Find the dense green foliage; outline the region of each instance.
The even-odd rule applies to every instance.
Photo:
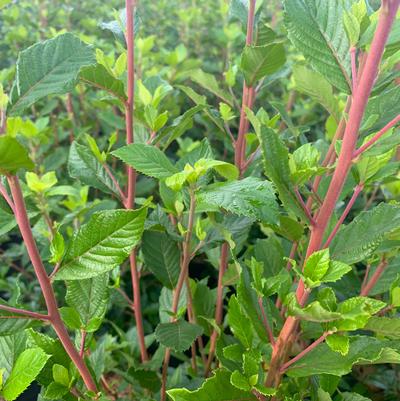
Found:
[[[399,130],[400,0],[273,0],[195,0],[117,1],[0,0],[0,320],[0,395],[7,401],[16,400],[35,380],[40,386],[39,400],[236,401],[240,400],[331,401],[395,400],[399,398],[400,328],[400,272],[399,268],[400,230]]]

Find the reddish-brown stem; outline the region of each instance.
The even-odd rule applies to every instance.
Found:
[[[6,311],[11,313],[15,313],[19,315],[21,315],[16,317],[22,318],[25,316],[33,319],[47,321],[50,319],[48,315],[30,311],[9,306],[0,304],[0,310]]]
[[[121,200],[124,205],[126,204],[127,200],[124,193],[121,188],[117,179],[106,162],[105,164],[104,162],[103,166],[107,174],[110,178],[114,184],[120,196]]]
[[[237,139],[235,145],[235,164],[238,168],[241,174],[243,168],[243,164],[245,157],[246,146],[245,141],[245,135],[248,128],[248,123],[246,115],[246,109],[251,108],[254,100],[254,88],[247,86],[246,82],[244,82],[243,87],[242,99],[242,103],[240,115],[239,130]],[[250,0],[247,25],[246,46],[250,46],[252,44],[254,27],[255,10],[255,6],[256,0]]]
[[[333,331],[329,331],[324,333],[316,340],[306,348],[298,354],[298,355],[287,362],[281,367],[281,373],[283,373],[293,364],[298,361],[315,348],[326,339],[326,337],[333,333]]]
[[[5,187],[0,183],[0,193],[3,197],[15,215],[15,208],[14,204]]]
[[[367,296],[376,284],[379,279],[384,271],[388,264],[387,259],[383,258],[377,267],[370,280],[368,280],[362,288],[360,294],[362,296]]]
[[[350,48],[351,63],[352,77],[352,93],[354,94],[356,90],[357,86],[357,71],[356,58],[357,50],[354,46]]]
[[[315,222],[313,218],[309,209],[303,199],[299,191],[298,187],[295,187],[294,190],[296,197],[300,204],[309,221],[310,224],[314,226]]]
[[[263,300],[262,297],[258,297],[258,302],[261,313],[263,320],[263,324],[267,334],[269,340],[272,346],[276,345],[275,344],[275,341],[273,333],[268,321],[264,308],[263,304]]]
[[[313,253],[321,248],[324,234],[351,167],[354,150],[356,145],[358,132],[371,91],[377,75],[379,66],[385,47],[386,42],[392,26],[399,6],[400,0],[383,0],[376,31],[360,78],[357,87],[349,113],[349,117],[344,133],[342,145],[336,168],[331,181],[323,203],[316,218],[315,225],[311,227],[310,239],[306,255],[306,259]],[[290,339],[296,327],[296,318],[289,316],[286,320],[273,350],[270,366],[266,382],[266,386],[278,385],[281,378],[280,368],[284,361]],[[298,301],[302,306],[307,301],[307,294],[303,282],[300,280],[296,293]]]
[[[126,0],[126,31],[127,55],[127,99],[125,105],[126,142],[128,145],[133,143],[134,139],[133,112],[134,104],[134,82],[135,78],[134,63],[134,14],[135,0]],[[136,258],[136,248],[129,257],[133,292],[134,313],[135,315],[137,333],[141,355],[142,362],[149,360],[145,343],[143,321],[141,306],[140,287],[140,279],[137,267]],[[127,171],[128,177],[126,199],[124,196],[125,202],[125,206],[128,210],[134,208],[135,203],[136,172],[132,167],[128,166]]]
[[[330,244],[341,226],[348,215],[359,195],[362,191],[364,187],[364,185],[362,184],[358,184],[355,188],[351,198],[350,199],[347,205],[335,226],[325,243],[324,242],[323,248],[327,248]]]
[[[229,244],[225,242],[221,247],[221,252],[219,264],[219,269],[217,291],[217,295],[215,317],[215,322],[217,326],[221,325],[223,316],[223,292],[224,294],[223,278],[228,262]],[[210,338],[210,345],[208,357],[207,364],[205,368],[205,376],[207,377],[210,371],[211,365],[214,358],[218,334],[219,333],[214,329]]]
[[[389,130],[395,126],[400,122],[400,114],[399,114],[391,121],[386,125],[368,141],[354,152],[353,157],[354,158],[358,157],[358,156],[370,147],[377,141]]]
[[[49,278],[48,277],[33,236],[27,213],[25,203],[17,176],[9,176],[8,180],[15,206],[15,217],[18,225],[25,245],[43,294],[46,304],[48,312],[49,320],[57,334],[63,346],[78,370],[88,390],[95,392],[97,391],[95,383],[84,361],[80,356],[77,350],[74,346],[70,338],[62,320],[59,312],[54,292]]]

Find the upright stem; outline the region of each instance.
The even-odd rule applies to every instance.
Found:
[[[238,136],[235,147],[235,163],[241,173],[242,173],[243,165],[245,158],[245,153],[246,149],[245,138],[246,131],[248,130],[248,121],[246,117],[246,108],[251,108],[254,101],[255,94],[254,88],[247,86],[245,81],[243,86],[242,103]],[[252,44],[254,27],[255,10],[255,6],[256,0],[250,0],[247,25],[246,46],[250,46]]]
[[[79,372],[88,390],[95,392],[97,391],[95,383],[84,361],[80,356],[78,351],[74,346],[70,338],[62,320],[59,312],[54,292],[51,283],[44,266],[35,242],[32,232],[27,214],[26,208],[18,178],[15,176],[9,176],[8,180],[15,206],[15,217],[18,225],[29,256],[35,271],[36,276],[38,280],[44,297],[48,312],[49,320],[57,334],[64,348],[75,365]]]
[[[134,82],[135,78],[134,63],[134,12],[135,0],[126,0],[126,32],[127,54],[127,100],[125,104],[126,141],[128,145],[133,143],[134,139],[133,112],[134,106]],[[141,355],[142,362],[147,361],[148,357],[147,351],[145,343],[142,312],[141,307],[140,284],[140,279],[137,267],[136,258],[136,248],[129,257],[133,292],[134,312],[135,316],[137,333]],[[126,209],[134,209],[135,203],[136,171],[129,165],[127,170],[128,176],[127,191],[125,205]]]
[[[368,100],[376,77],[387,39],[394,21],[400,2],[400,0],[383,0],[377,27],[365,65],[357,86],[350,109],[348,121],[344,133],[342,145],[336,168],[326,195],[325,199],[315,220],[315,225],[311,227],[310,239],[306,255],[306,259],[313,253],[321,248],[322,243],[325,232],[351,167],[353,155],[357,140],[357,136]],[[281,378],[280,367],[284,360],[290,339],[296,327],[296,319],[290,316],[286,320],[273,350],[268,376],[266,382],[266,386],[278,385]],[[300,281],[296,293],[299,304],[303,306],[308,297],[302,281]]]
[[[179,301],[183,286],[187,279],[191,257],[191,242],[194,224],[196,204],[194,189],[191,187],[189,191],[190,195],[190,202],[188,218],[188,224],[184,242],[183,245],[183,253],[180,273],[177,284],[175,288],[172,303],[172,312],[174,315],[178,312]],[[168,347],[165,352],[162,373],[161,401],[166,401],[166,394],[167,374],[170,357],[170,350]],[[177,320],[173,316],[172,321]]]

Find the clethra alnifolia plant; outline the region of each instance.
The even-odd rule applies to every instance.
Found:
[[[66,9],[45,1],[33,4],[2,2],[4,63],[0,62],[0,315],[0,395],[6,401],[14,401],[36,381],[40,389],[37,400],[246,401],[330,401],[397,400],[400,353],[400,276],[399,131],[400,0],[288,0],[271,2],[254,0],[117,2],[111,5],[92,0]],[[38,11],[39,21],[29,22],[32,9]],[[26,27],[11,31],[19,18]]]

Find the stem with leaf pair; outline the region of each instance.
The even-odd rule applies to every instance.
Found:
[[[358,133],[368,100],[375,81],[388,37],[400,4],[400,0],[385,0],[382,4],[376,31],[360,78],[357,86],[349,112],[348,121],[344,132],[342,145],[335,170],[323,203],[317,213],[314,224],[311,228],[311,233],[306,255],[306,259],[321,248],[326,230],[348,175],[350,171],[358,137]],[[286,320],[274,346],[269,370],[266,382],[266,386],[278,386],[282,377],[281,368],[284,364],[290,343],[297,326],[297,321],[295,317],[289,316]],[[307,300],[308,294],[302,281],[300,281],[297,288],[296,295],[299,303],[302,307]]]

